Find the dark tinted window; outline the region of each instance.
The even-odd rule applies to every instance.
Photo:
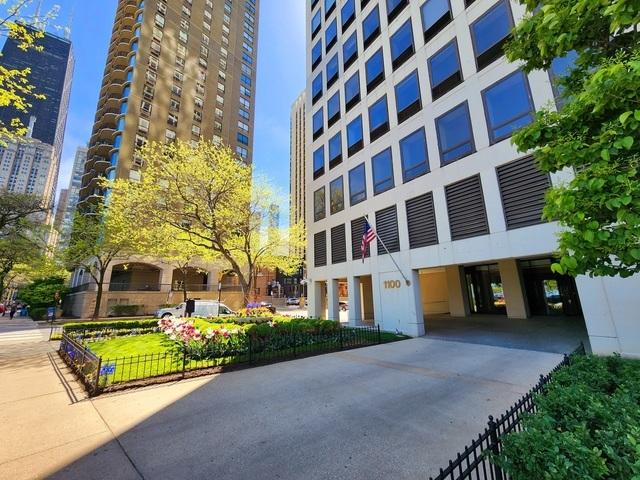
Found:
[[[424,127],[423,127],[400,141],[400,148],[403,172],[403,177],[405,183],[417,177],[429,172],[428,154]]]
[[[359,116],[347,125],[347,132],[348,154],[350,156],[354,154],[363,148],[363,133],[362,116]]]
[[[388,190],[394,187],[393,167],[391,147],[376,155],[372,159],[372,166],[374,190],[374,194],[378,194]]]
[[[349,181],[350,203],[352,206],[365,200],[366,198],[365,164],[363,163],[349,172]]]
[[[338,54],[335,54],[327,63],[326,71],[327,79],[327,89],[338,79],[339,71]]]
[[[326,43],[325,51],[328,52],[336,42],[337,38],[337,20],[335,19],[327,26],[325,34],[325,45]]]
[[[401,123],[421,109],[421,100],[418,73],[414,71],[404,79],[395,87],[396,105],[398,116],[398,123]]]
[[[370,141],[374,141],[389,130],[389,121],[387,101],[387,97],[385,96],[369,107],[369,121]]]
[[[343,177],[341,176],[336,179],[330,183],[330,213],[333,214],[340,212],[344,209],[344,196]]]
[[[377,5],[368,16],[364,20],[362,24],[363,31],[363,35],[364,47],[366,49],[380,33],[380,26],[379,9]]]
[[[325,164],[324,157],[324,146],[322,146],[313,152],[313,156],[314,178],[315,179],[324,174],[325,167],[324,162]]]
[[[321,107],[313,116],[312,122],[313,126],[313,140],[317,139],[323,132],[324,124],[323,110]]]
[[[344,41],[343,48],[343,67],[345,70],[349,66],[354,62],[358,55],[357,36],[355,31],[349,38]]]
[[[323,90],[323,77],[321,71],[314,79],[312,83],[312,103],[315,103],[322,96]]]
[[[392,35],[390,39],[392,62],[393,68],[396,69],[412,56],[414,52],[413,33],[410,18]]]
[[[328,101],[327,106],[327,117],[328,125],[331,126],[336,121],[340,118],[340,95],[338,90]]]
[[[453,41],[447,45],[428,60],[431,83],[432,96],[434,100],[438,98],[446,93],[462,82],[462,76],[458,57],[457,44]]]
[[[523,71],[517,71],[482,92],[491,141],[494,143],[510,136],[516,130],[530,123],[533,119],[533,108],[528,83]]]
[[[475,151],[473,135],[468,107],[467,103],[465,102],[436,119],[436,127],[440,152],[441,163],[446,164],[470,154]]]
[[[472,37],[478,69],[482,69],[497,59],[502,56],[502,46],[507,39],[513,26],[513,21],[511,15],[510,9],[507,2],[504,0],[497,4],[475,22],[471,26]]]
[[[575,61],[577,57],[577,53],[574,51],[570,51],[563,57],[559,57],[553,60],[551,64],[550,72],[554,94],[556,98],[556,103],[559,110],[566,102],[566,98],[564,98],[563,86],[560,83],[561,79],[567,76],[575,66]]]
[[[325,18],[329,16],[335,8],[336,6],[336,0],[325,0]]]
[[[369,93],[372,90],[384,80],[384,65],[383,52],[381,48],[367,61],[365,66],[367,83],[367,89]]]
[[[428,0],[422,5],[421,10],[422,24],[425,42],[429,41],[432,38],[449,23],[451,22],[452,18],[451,10],[449,0]]]
[[[322,187],[314,192],[314,221],[318,221],[325,218],[326,214],[326,206],[325,191],[325,187]]]
[[[322,42],[320,39],[314,46],[312,49],[312,68],[314,68],[321,62],[322,58]]]
[[[319,9],[313,17],[311,23],[311,27],[312,35],[313,35],[317,34],[321,27],[321,12]]]
[[[356,72],[345,84],[345,103],[347,111],[354,105],[360,101],[360,85],[359,72]]]
[[[344,4],[341,10],[341,19],[342,31],[344,31],[352,22],[355,18],[355,0],[347,0]]]
[[[341,132],[340,131],[329,140],[329,165],[330,169],[341,163],[342,159],[342,141]]]
[[[387,8],[388,21],[390,22],[397,17],[402,10],[409,4],[408,0],[386,0]]]

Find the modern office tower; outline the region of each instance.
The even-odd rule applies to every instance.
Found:
[[[69,197],[69,189],[61,189],[59,197],[55,215],[54,224],[55,229],[59,232],[62,230],[64,218],[67,209]]]
[[[119,178],[136,178],[142,165],[135,153],[135,149],[150,141],[168,142],[178,139],[195,142],[201,139],[223,142],[249,163],[252,159],[252,151],[258,31],[258,0],[169,0],[119,0],[105,68],[80,196],[82,208],[87,208],[104,194],[98,186],[100,177]]]
[[[82,179],[84,172],[84,167],[87,157],[88,148],[82,146],[77,148],[72,169],[70,181],[67,190],[67,195],[66,202],[63,204],[62,189],[58,207],[58,213],[64,207],[60,221],[56,217],[56,225],[60,234],[58,243],[62,246],[66,245],[70,237],[73,224],[73,219],[79,199],[79,195]]]
[[[539,171],[532,157],[518,152],[509,139],[515,130],[531,122],[536,109],[554,103],[552,79],[562,71],[535,71],[527,74],[504,58],[502,47],[515,23],[526,13],[519,2],[504,0],[310,0],[306,2],[307,82],[307,211],[310,316],[339,317],[339,284],[348,282],[349,322],[374,321],[386,330],[399,330],[417,337],[440,325],[473,336],[470,317],[494,326],[484,333],[491,338],[499,329],[532,330],[547,328],[543,344],[556,341],[560,333],[552,328],[579,323],[594,352],[640,354],[640,336],[636,310],[640,278],[619,279],[558,276],[550,271],[559,226],[541,219],[546,188],[570,177],[570,171],[549,176]],[[362,251],[366,220],[379,236]],[[576,328],[575,344],[581,335]]]
[[[2,51],[2,66],[8,69],[31,69],[28,79],[35,88],[35,92],[47,96],[42,100],[29,100],[32,105],[26,112],[19,112],[12,108],[3,108],[0,112],[0,124],[9,125],[12,119],[19,118],[25,126],[31,124],[30,137],[53,147],[50,171],[53,175],[53,191],[55,193],[68,109],[74,65],[74,56],[71,42],[67,39],[45,32],[44,38],[37,40],[37,44],[43,47],[42,52],[34,49],[22,50],[14,39],[7,38]],[[50,195],[48,205],[53,208],[54,197]]]
[[[293,104],[291,109],[290,126],[290,200],[289,217],[290,225],[298,224],[304,221],[305,203],[306,143],[305,139],[306,129],[306,125],[305,121],[306,115],[306,95],[303,91]]]

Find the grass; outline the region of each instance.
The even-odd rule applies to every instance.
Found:
[[[165,353],[171,350],[173,344],[164,333],[152,333],[141,335],[120,337],[89,343],[90,350],[104,359],[112,359],[139,355]]]

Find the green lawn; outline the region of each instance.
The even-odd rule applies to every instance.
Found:
[[[143,335],[119,337],[95,342],[90,342],[88,345],[91,351],[104,359],[112,359],[139,355],[165,353],[171,349],[172,343],[164,333],[152,333]]]

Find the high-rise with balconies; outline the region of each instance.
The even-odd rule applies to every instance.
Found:
[[[99,187],[100,178],[136,178],[142,165],[135,150],[149,141],[172,141],[176,139],[196,142],[201,139],[225,143],[246,161],[251,163],[255,98],[258,22],[258,0],[119,0],[102,83],[97,108],[80,195],[82,208],[87,209],[104,194]]]

